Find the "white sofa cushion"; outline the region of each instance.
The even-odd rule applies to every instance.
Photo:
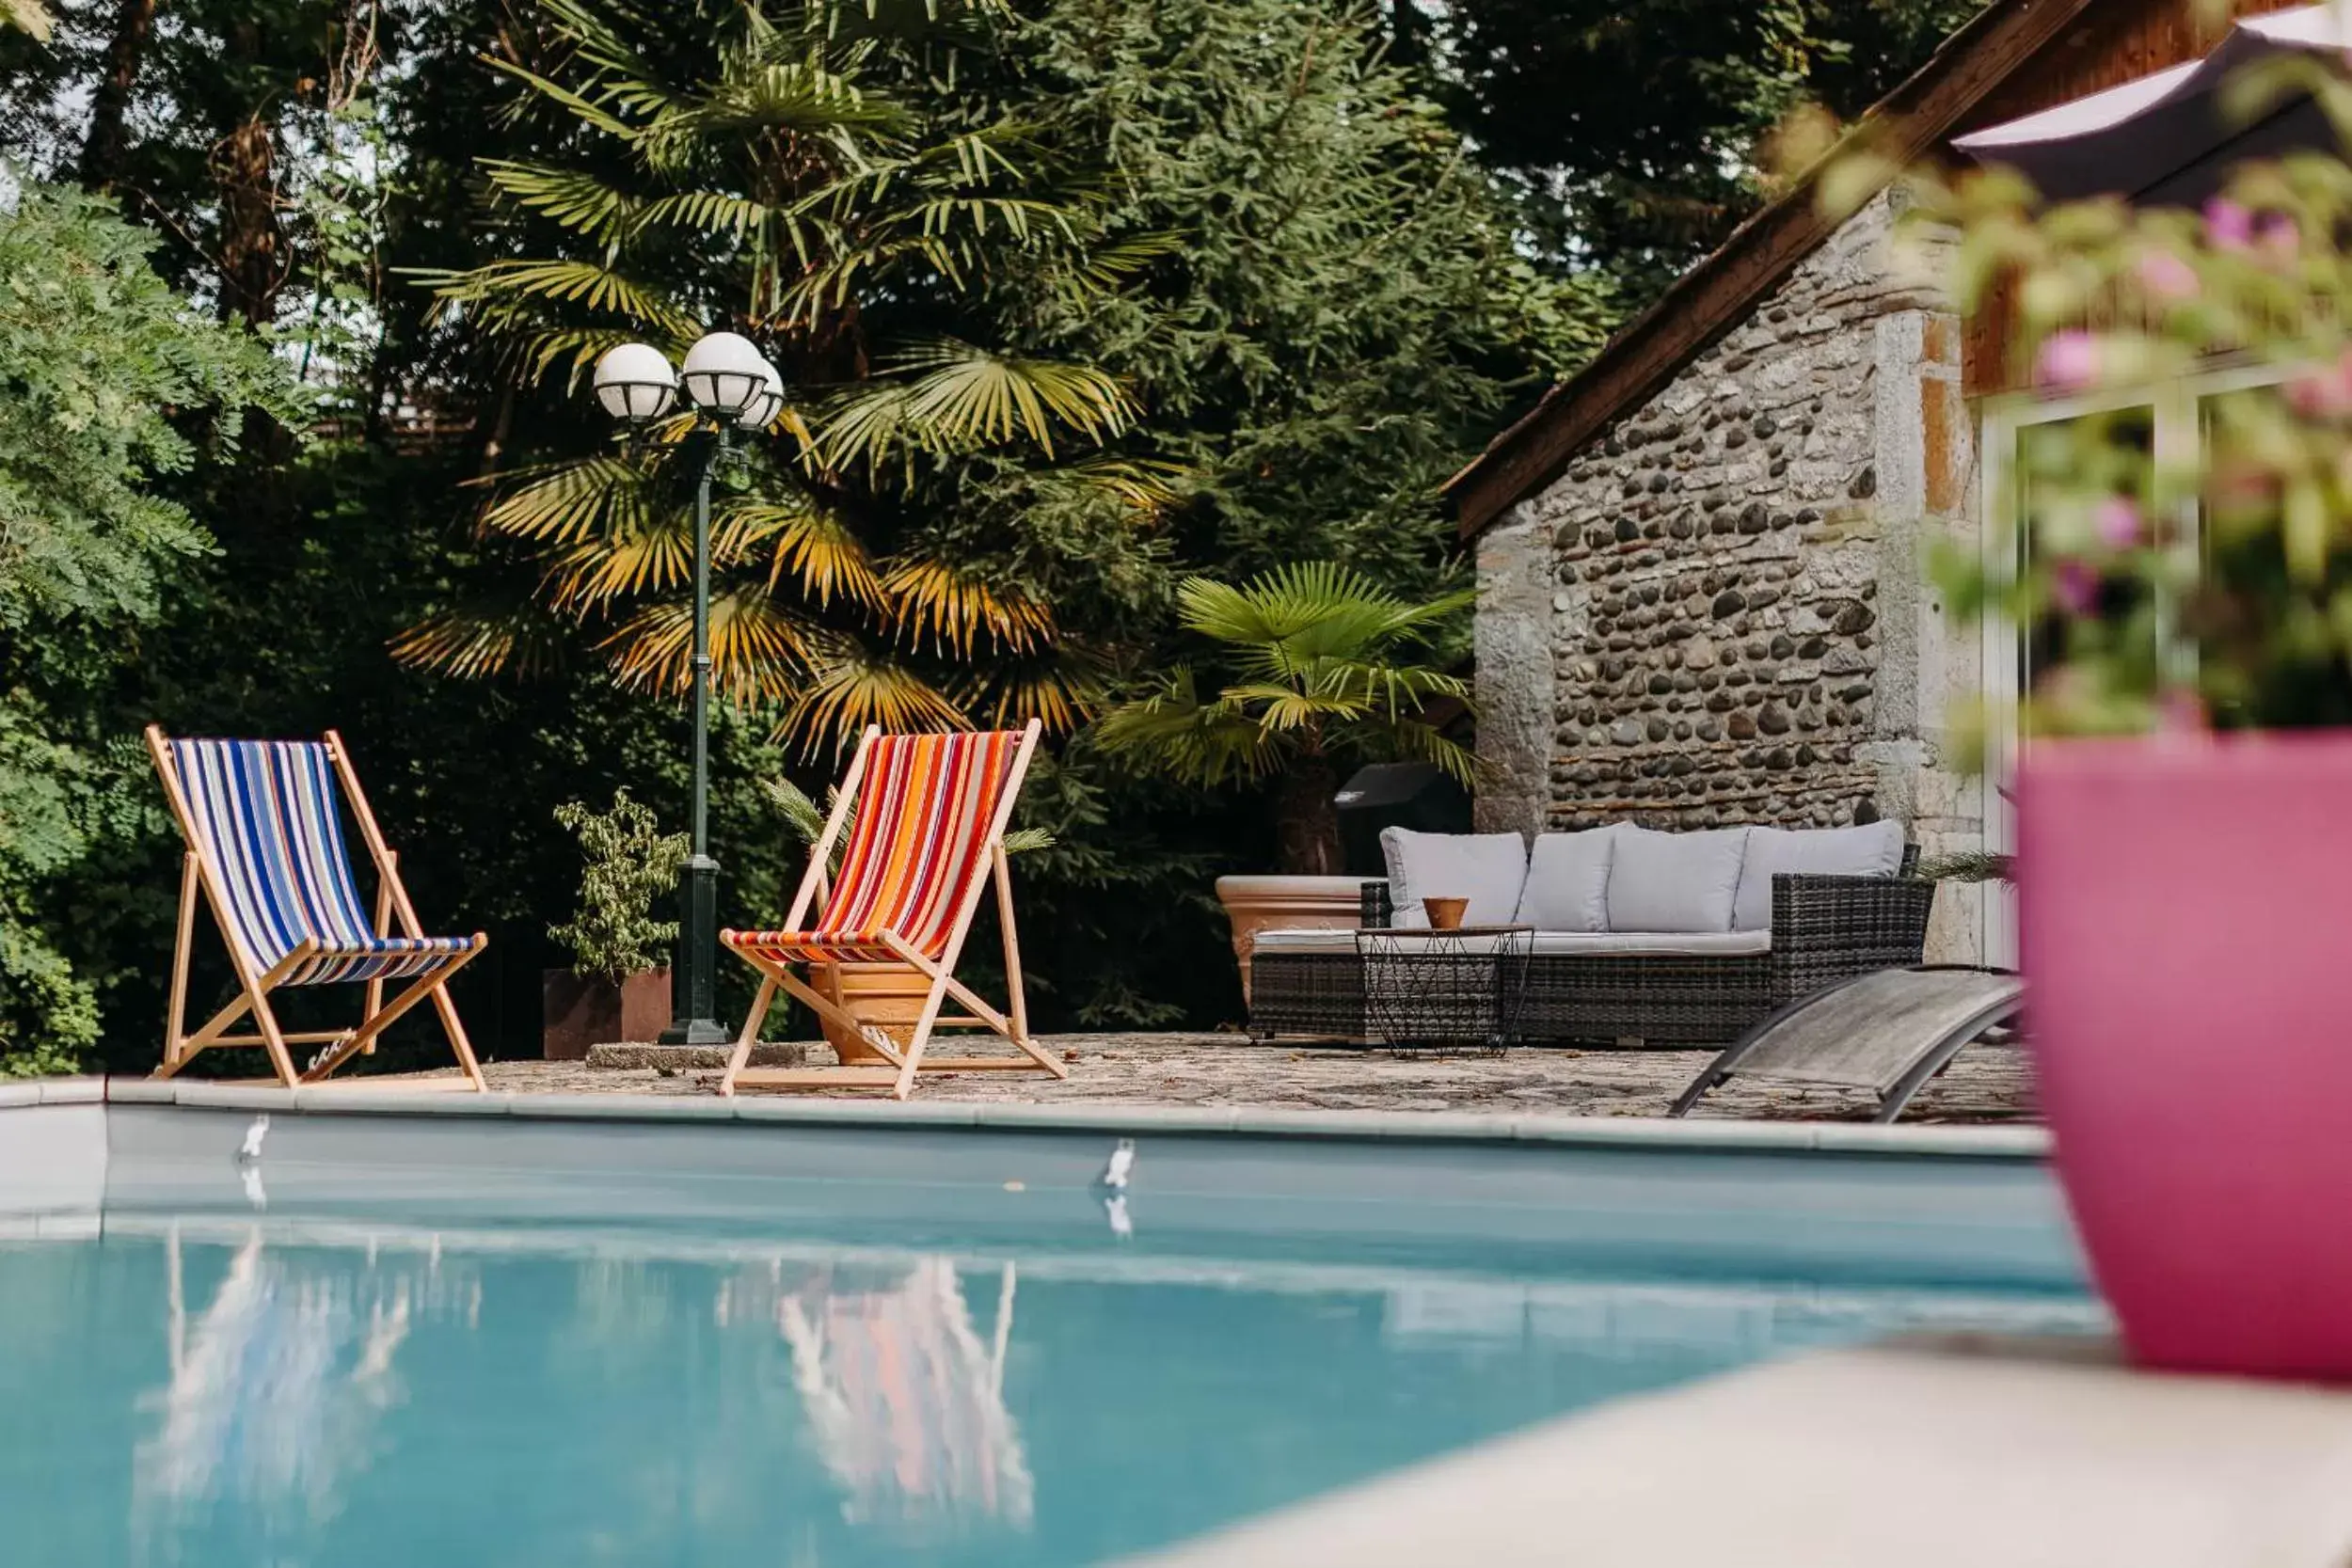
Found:
[[[1733,915],[1749,829],[1740,828],[1672,833],[1627,826],[1615,834],[1606,896],[1609,931],[1627,933],[1729,932],[1734,927]]]
[[[1540,931],[1601,932],[1608,928],[1606,895],[1613,858],[1611,846],[1621,825],[1615,824],[1580,832],[1545,833],[1536,837],[1530,855],[1527,878],[1514,923],[1532,927]]]
[[[1253,953],[1355,953],[1357,933],[1353,928],[1274,928],[1257,930],[1251,937]]]
[[[1727,932],[1659,933],[1653,932],[1598,932],[1593,933],[1536,932],[1532,939],[1532,952],[1538,956],[1640,956],[1738,957],[1770,953],[1772,933],[1768,930],[1738,930]]]
[[[1903,825],[1891,819],[1842,829],[1793,830],[1752,828],[1735,908],[1734,924],[1740,928],[1769,927],[1772,923],[1772,879],[1775,874],[1793,873],[1890,877],[1899,869],[1905,838]]]
[[[1579,932],[1536,931],[1530,939],[1530,951],[1536,956],[1660,956],[1730,957],[1765,954],[1771,950],[1771,931],[1758,929],[1697,933]],[[1356,930],[1341,928],[1287,928],[1258,931],[1253,938],[1256,952],[1277,954],[1355,954],[1359,951]],[[1492,951],[1501,938],[1472,936],[1448,940],[1449,949],[1472,954]],[[1422,938],[1378,939],[1396,943],[1400,952],[1420,946]]]
[[[1527,872],[1527,848],[1518,832],[1460,835],[1421,832],[1391,826],[1380,833],[1396,926],[1421,928],[1428,924],[1422,899],[1434,896],[1457,896],[1469,899],[1463,924],[1472,926],[1510,924],[1518,909]]]

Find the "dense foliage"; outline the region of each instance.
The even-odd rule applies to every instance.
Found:
[[[123,736],[76,732],[76,700],[131,656],[138,631],[159,615],[164,590],[209,543],[188,508],[154,491],[157,479],[187,470],[204,438],[227,452],[244,410],[296,411],[291,382],[249,337],[194,315],[147,263],[151,238],[81,193],[30,184],[0,210],[0,1068],[40,1067],[95,1042],[99,1022],[94,994],[56,948],[49,889],[87,852],[123,748],[105,745]]]
[[[1521,197],[1525,222],[1552,255],[1606,270],[1645,297],[1716,243],[1770,191],[1770,140],[1818,114],[1851,120],[1917,66],[1986,0],[1449,0],[1425,18],[1411,43],[1433,56],[1455,120]]]
[[[366,0],[67,0],[47,37],[0,26],[0,181],[11,222],[53,229],[0,281],[106,278],[106,288],[1,341],[0,784],[0,1058],[151,1063],[180,854],[134,737],[151,721],[181,733],[345,734],[428,925],[491,931],[492,950],[457,982],[477,1038],[495,1053],[535,1050],[539,969],[564,960],[547,932],[578,895],[578,856],[553,808],[627,786],[665,824],[685,816],[679,544],[691,461],[669,430],[624,446],[576,383],[584,357],[625,336],[676,349],[705,326],[748,330],[791,378],[789,409],[721,471],[723,705],[713,762],[724,919],[750,924],[782,910],[802,852],[765,780],[821,794],[843,734],[864,721],[992,722],[1040,714],[1058,734],[1024,800],[1023,942],[1043,1022],[1214,1022],[1238,1003],[1208,891],[1214,873],[1272,863],[1285,815],[1276,780],[1188,789],[1105,754],[1089,717],[1151,693],[1200,644],[1182,620],[1186,578],[1237,583],[1304,559],[1345,562],[1377,594],[1419,603],[1458,589],[1463,568],[1435,492],[1444,478],[1762,190],[1747,143],[1809,93],[1848,111],[1965,6],[1837,0],[1763,8],[1358,4],[1355,0],[703,0],[652,14],[612,0],[462,0],[387,10]],[[194,1008],[221,995],[227,969],[203,941]],[[335,1018],[336,997],[303,997],[296,1017]],[[378,1059],[405,1060],[405,1022]]]

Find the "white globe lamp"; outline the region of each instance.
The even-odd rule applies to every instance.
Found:
[[[643,423],[660,417],[673,403],[676,382],[669,362],[660,351],[644,343],[624,343],[609,350],[596,361],[593,382],[598,402],[610,416],[632,423]]]
[[[681,380],[688,396],[704,414],[724,420],[738,420],[765,393],[769,366],[757,347],[745,338],[732,332],[717,332],[704,336],[691,346],[685,359]]]
[[[780,373],[772,364],[763,360],[764,380],[760,393],[743,411],[737,421],[739,428],[749,431],[763,431],[775,418],[785,403],[785,384]]]

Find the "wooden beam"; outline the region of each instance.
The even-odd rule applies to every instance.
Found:
[[[1503,433],[1446,485],[1464,539],[1474,537],[1507,509],[1549,484],[1585,446],[1665,388],[1685,367],[1746,317],[1753,306],[1832,234],[1836,224],[1815,200],[1818,176],[1851,142],[1851,137],[1799,179],[1793,188],[1741,224],[1718,249],[1672,284],[1658,301],[1619,332],[1579,374],[1550,389],[1532,412]],[[2092,7],[2122,0],[2008,0],[1993,6],[1951,37],[1928,63],[1875,106],[1852,133],[1899,166],[1909,166],[1958,130],[1972,109]]]

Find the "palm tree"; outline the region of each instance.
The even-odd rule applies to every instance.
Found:
[[[429,281],[505,351],[518,379],[579,382],[607,346],[639,337],[676,355],[717,316],[759,341],[788,377],[789,404],[724,479],[713,514],[713,648],[719,689],[745,705],[782,704],[786,728],[837,743],[871,721],[899,728],[1039,718],[1068,730],[1088,711],[1091,675],[1005,554],[939,523],[946,499],[977,486],[1081,486],[1116,507],[1152,511],[1166,495],[1155,474],[1098,451],[1132,420],[1128,393],[1100,370],[967,340],[989,279],[1013,266],[1078,300],[1112,288],[1156,251],[1150,242],[1099,245],[1087,182],[1057,173],[1026,125],[929,120],[888,89],[916,70],[948,70],[1003,9],[1003,0],[712,0],[643,16],[621,0],[537,0],[549,32],[546,59],[492,61],[526,89],[519,110],[551,117],[552,150],[539,161],[484,161],[497,201],[556,254],[516,256]],[[681,417],[634,447],[564,458],[496,477],[480,528],[519,547],[541,571],[533,602],[459,606],[418,626],[394,647],[408,661],[470,676],[528,665],[548,643],[549,622],[586,630],[627,683],[680,691],[688,681],[691,457]]]
[[[1327,562],[1276,568],[1238,587],[1196,576],[1179,587],[1180,618],[1188,631],[1219,643],[1232,679],[1205,701],[1191,668],[1181,665],[1151,681],[1146,691],[1104,715],[1092,732],[1100,744],[1190,784],[1210,787],[1276,778],[1281,870],[1324,875],[1340,866],[1334,796],[1342,766],[1390,760],[1432,760],[1467,785],[1475,778],[1475,758],[1425,717],[1437,700],[1467,701],[1468,683],[1433,664],[1411,661],[1475,595],[1464,590],[1417,603],[1385,592],[1361,574]]]

